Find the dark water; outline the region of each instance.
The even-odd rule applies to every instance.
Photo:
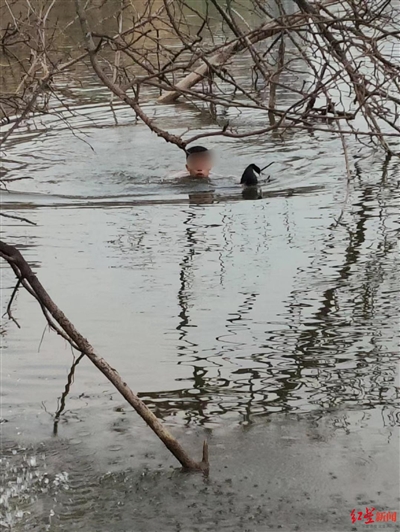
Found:
[[[98,87],[94,105],[82,100],[68,120],[80,130],[75,137],[59,115],[32,120],[10,142],[3,162],[7,178],[31,177],[10,183],[1,194],[3,212],[28,217],[36,227],[1,218],[1,237],[20,248],[59,307],[193,454],[198,456],[204,437],[210,441],[211,479],[181,474],[170,456],[104,378],[84,359],[78,362],[64,342],[48,330],[37,305],[25,292],[19,294],[13,311],[22,329],[4,319],[2,323],[2,483],[0,497],[0,527],[17,531],[123,531],[288,530],[340,532],[352,529],[350,510],[371,507],[386,511],[399,509],[399,396],[398,387],[400,162],[349,142],[352,177],[348,183],[341,144],[332,134],[299,133],[238,141],[213,138],[217,158],[216,177],[207,183],[180,182],[169,177],[184,164],[181,153],[133,122],[130,112],[117,105],[118,128]],[[146,108],[160,119],[164,128],[180,132],[190,123],[194,130],[211,127],[206,118],[183,105]],[[238,184],[241,170],[251,161],[264,166],[273,160],[270,183],[263,185],[263,200],[243,201]],[[10,269],[2,264],[2,312],[15,285]],[[241,117],[251,125],[259,122],[260,116]]]

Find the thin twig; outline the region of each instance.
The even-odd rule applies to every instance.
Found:
[[[3,317],[8,314],[9,319],[13,321],[19,329],[20,328],[21,328],[19,324],[15,318],[13,317],[11,308],[12,306],[13,301],[16,296],[16,295],[21,284],[21,279],[18,279],[16,284],[14,288],[5,313],[4,312]]]
[[[37,226],[37,224],[26,218],[15,215],[6,214],[2,212],[0,212],[0,216],[2,216],[8,218],[14,219],[25,222],[32,225]]]

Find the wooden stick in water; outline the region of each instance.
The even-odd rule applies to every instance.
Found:
[[[0,256],[9,263],[17,277],[18,281],[39,303],[44,314],[50,326],[76,349],[87,356],[91,361],[106,377],[136,411],[186,470],[191,471],[200,471],[207,474],[209,469],[207,441],[203,446],[203,458],[201,462],[194,461],[154,414],[147,406],[129,387],[116,370],[109,365],[104,358],[98,356],[89,342],[79,333],[75,327],[53,301],[17,248],[0,241]]]

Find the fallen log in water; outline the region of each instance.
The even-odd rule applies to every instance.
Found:
[[[158,103],[171,103],[177,100],[183,93],[191,88],[207,76],[210,70],[224,64],[234,55],[247,49],[249,45],[253,45],[276,35],[284,31],[288,31],[291,29],[298,30],[301,26],[309,23],[310,13],[297,12],[293,14],[270,21],[249,32],[223,47],[215,54],[208,59],[204,58],[204,62],[193,72],[189,74],[175,85],[175,90],[164,92],[158,99]],[[312,3],[317,13],[323,8],[339,3],[341,0],[328,0],[322,3]]]
[[[163,425],[160,421],[138,396],[132,391],[116,370],[111,367],[105,360],[97,355],[88,340],[83,337],[53,301],[17,248],[0,241],[0,256],[9,263],[17,277],[17,286],[13,293],[7,309],[10,318],[12,318],[11,309],[11,304],[17,288],[21,285],[37,300],[50,326],[54,330],[70,343],[72,347],[87,356],[92,362],[108,379],[162,441],[169,450],[186,470],[208,473],[209,468],[208,455],[208,446],[206,440],[203,445],[203,457],[201,462],[193,461],[180,444]]]

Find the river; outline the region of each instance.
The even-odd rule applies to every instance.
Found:
[[[6,319],[2,320],[2,451],[1,526],[16,531],[141,531],[288,530],[340,532],[352,529],[350,510],[372,507],[386,511],[399,510],[399,424],[398,365],[399,291],[398,228],[400,163],[349,140],[352,179],[348,182],[340,138],[330,133],[294,133],[237,140],[216,137],[202,142],[216,152],[215,176],[208,183],[181,182],[169,176],[184,166],[183,154],[134,121],[130,110],[116,103],[117,126],[102,88],[93,86],[93,98],[83,89],[66,124],[65,111],[56,108],[54,114],[29,120],[9,141],[3,162],[9,178],[30,177],[10,184],[1,194],[3,212],[28,217],[35,226],[1,218],[2,238],[19,247],[58,306],[189,450],[199,456],[203,439],[209,440],[211,469],[210,479],[180,473],[172,457],[98,371],[85,358],[79,361],[62,339],[48,330],[38,305],[27,293],[19,292],[13,311],[22,329]],[[190,124],[194,131],[210,127],[209,118],[184,104],[163,107],[147,104],[146,113],[155,115],[164,128],[178,132]],[[271,180],[263,185],[263,199],[244,201],[238,184],[241,172],[250,161],[263,166],[271,161]],[[10,268],[1,264],[2,314],[15,284]],[[389,530],[398,530],[398,523],[388,523]],[[254,114],[241,120],[260,120]]]

